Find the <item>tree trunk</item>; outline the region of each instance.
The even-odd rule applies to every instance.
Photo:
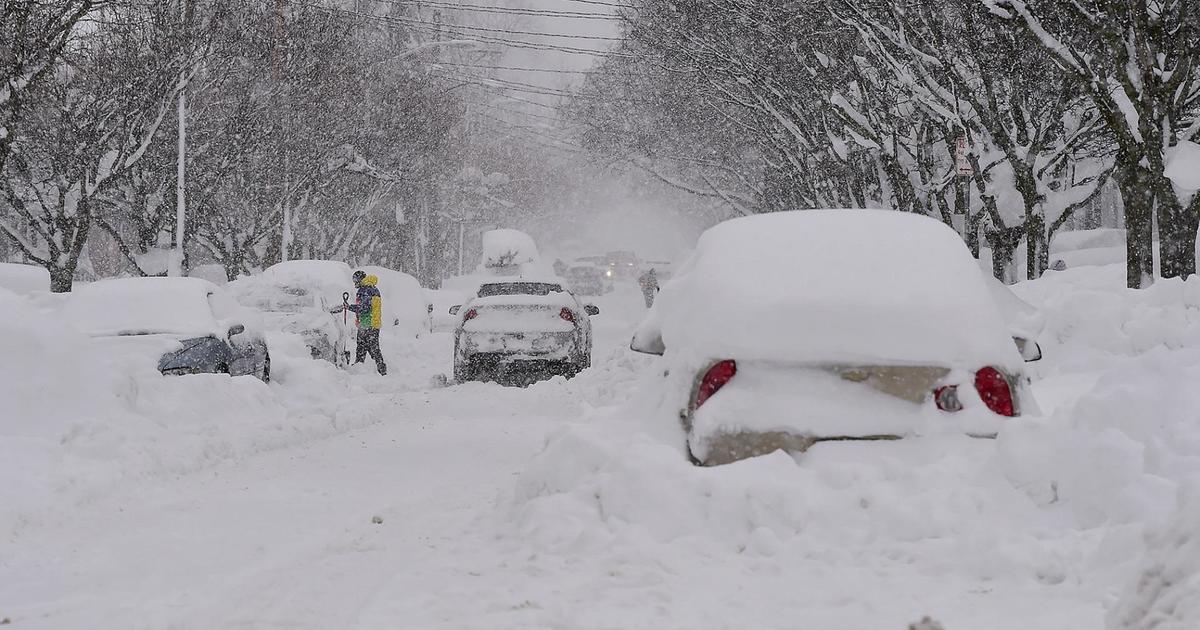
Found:
[[[1127,242],[1127,287],[1132,288],[1148,288],[1153,282],[1153,238],[1152,215],[1155,202],[1154,183],[1149,172],[1141,167],[1135,166],[1127,170],[1119,182],[1119,186],[1125,210],[1126,238]]]
[[[1200,204],[1195,199],[1186,209],[1181,203],[1170,183],[1164,179],[1158,193],[1156,206],[1159,232],[1159,257],[1162,277],[1167,278],[1181,277],[1185,279],[1196,273],[1196,263],[1195,252],[1198,228],[1200,224]]]
[[[992,252],[993,275],[1007,284],[1012,284],[1016,280],[1008,273],[1016,250],[1024,233],[1024,226],[1017,226],[994,229],[987,232],[986,237]]]
[[[67,293],[72,290],[73,278],[78,258],[76,255],[66,266],[53,265],[48,268],[51,279],[51,284],[50,288],[52,293]]]
[[[1044,217],[1039,214],[1027,214],[1025,225],[1025,235],[1027,246],[1027,278],[1033,280],[1041,277],[1049,265],[1048,245]]]

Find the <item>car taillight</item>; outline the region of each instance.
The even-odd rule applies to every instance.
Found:
[[[934,399],[938,409],[943,411],[952,412],[962,411],[963,407],[957,395],[957,386],[953,385],[948,385],[937,388],[934,392]]]
[[[472,308],[467,311],[464,316],[463,319],[464,322],[469,321],[477,317],[478,313],[476,309]]]
[[[980,397],[989,409],[999,415],[1011,417],[1015,415],[1015,407],[1012,389],[1008,381],[1000,371],[992,367],[984,367],[977,372],[975,378],[975,385]]]
[[[564,320],[572,323],[576,323],[576,319],[574,314],[569,308],[563,307],[558,315]]]
[[[715,364],[706,372],[701,381],[696,397],[695,407],[698,408],[702,405],[733,378],[737,372],[736,362],[732,360],[724,360]]]

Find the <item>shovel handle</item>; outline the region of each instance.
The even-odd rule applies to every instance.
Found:
[[[349,292],[343,292],[343,302],[344,306],[343,313],[344,324],[348,324],[348,316],[349,296]]]

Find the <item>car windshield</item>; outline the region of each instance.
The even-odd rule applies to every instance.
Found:
[[[479,290],[478,297],[483,298],[495,296],[514,295],[530,295],[543,296],[564,291],[560,284],[525,282],[510,282],[508,283],[495,283],[482,285]]]

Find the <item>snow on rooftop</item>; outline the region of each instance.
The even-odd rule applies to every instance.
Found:
[[[483,257],[482,265],[486,268],[505,268],[537,263],[540,259],[536,245],[532,237],[525,233],[514,229],[499,229],[486,232],[482,235]]]
[[[662,292],[663,339],[669,352],[685,350],[711,358],[745,358],[809,362],[843,362],[884,361],[906,364],[1020,366],[1020,359],[973,259],[955,231],[927,217],[891,211],[812,210],[753,216],[731,220],[710,229],[700,239],[695,253]]]

